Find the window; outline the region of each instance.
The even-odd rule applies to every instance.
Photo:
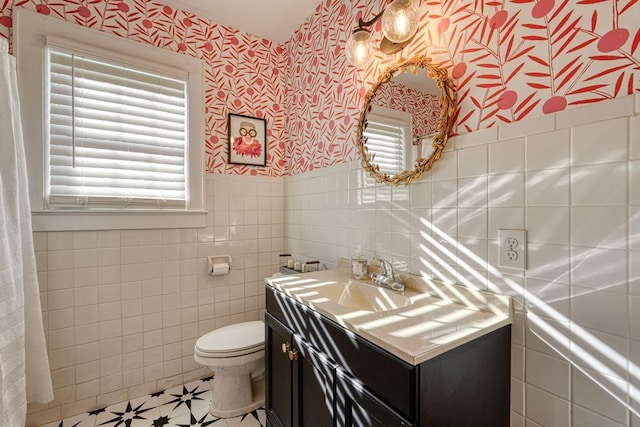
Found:
[[[48,47],[48,125],[48,152],[45,170],[46,204],[51,207],[100,206],[132,206],[185,207],[186,199],[185,170],[186,135],[186,82],[69,52],[56,47]]]
[[[204,227],[203,193],[202,189],[204,137],[204,112],[202,90],[202,64],[197,60],[18,9],[16,47],[21,94],[23,123],[42,123],[42,126],[24,126],[30,181],[30,193],[35,230],[124,228],[189,227]]]
[[[380,172],[392,175],[397,174],[408,168],[413,160],[411,138],[412,129],[411,114],[374,105],[371,111],[367,116],[367,126],[363,133],[366,140],[367,150],[375,156],[373,162],[380,166]]]

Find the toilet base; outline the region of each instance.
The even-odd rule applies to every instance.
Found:
[[[259,408],[264,406],[265,400],[265,386],[263,377],[257,380],[252,380],[250,374],[242,375],[226,375],[218,371],[214,377],[213,381],[212,398],[209,411],[212,415],[218,418],[231,418],[246,414]]]

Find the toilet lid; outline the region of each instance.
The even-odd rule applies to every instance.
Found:
[[[242,352],[249,353],[259,348],[264,346],[265,336],[265,326],[263,321],[250,321],[226,326],[215,330],[203,336],[198,339],[195,346],[197,351],[201,353],[214,353],[218,354],[223,353],[235,353]]]

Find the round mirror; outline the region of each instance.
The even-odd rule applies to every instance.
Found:
[[[453,124],[455,109],[455,85],[444,69],[432,63],[430,58],[420,55],[393,65],[381,74],[378,81],[369,91],[366,96],[358,127],[357,142],[363,168],[379,182],[396,185],[410,183],[432,167],[433,163],[441,157]]]

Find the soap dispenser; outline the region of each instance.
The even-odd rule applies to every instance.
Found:
[[[361,246],[357,246],[356,250],[351,259],[351,275],[353,279],[357,279],[359,280],[367,278],[367,261],[362,252]]]

